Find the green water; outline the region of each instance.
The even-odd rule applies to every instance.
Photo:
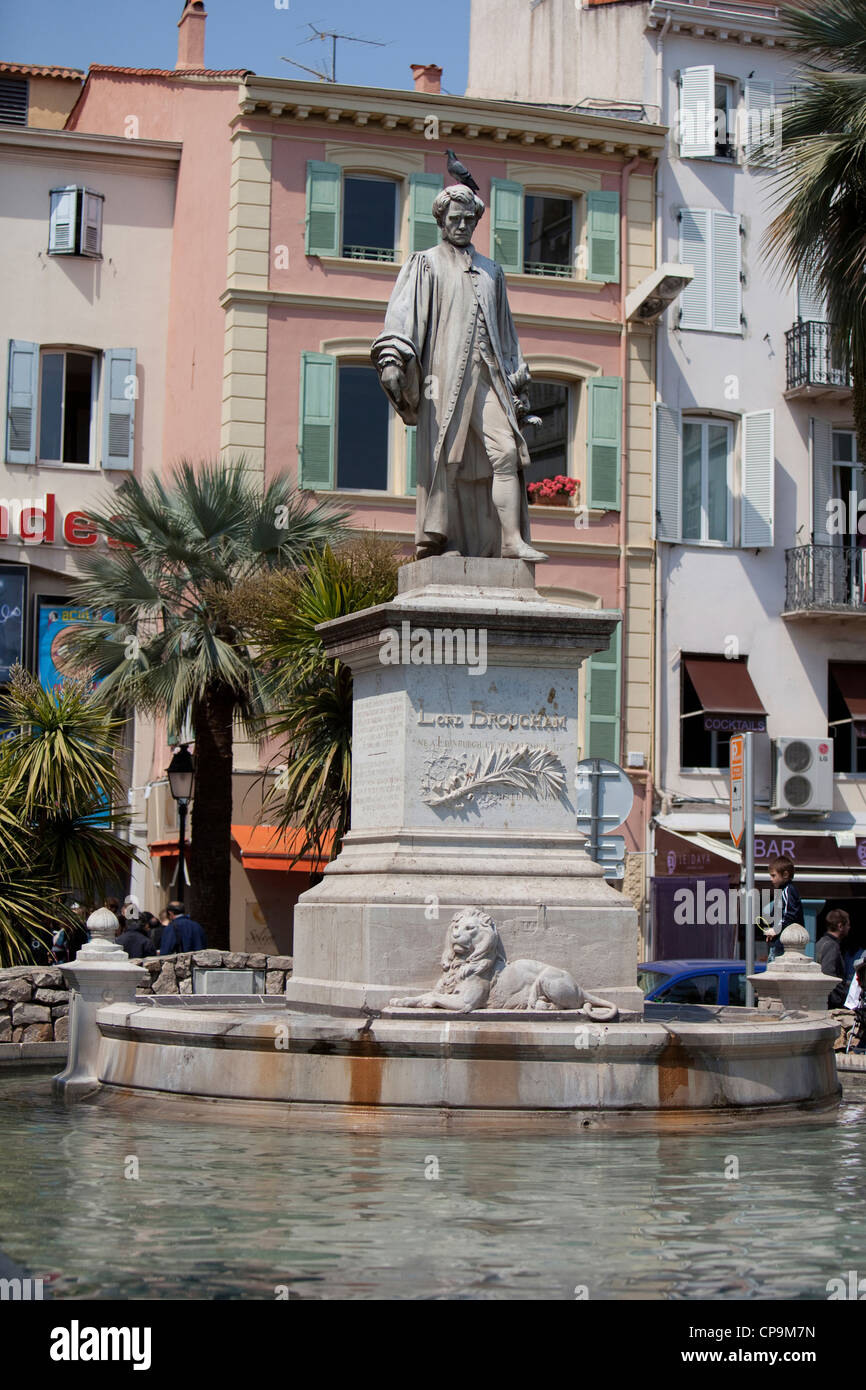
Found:
[[[835,1121],[688,1135],[586,1135],[564,1138],[512,1137],[386,1137],[305,1130],[282,1123],[220,1123],[218,1106],[181,1121],[168,1105],[63,1105],[52,1098],[46,1076],[0,1074],[0,1250],[35,1276],[50,1277],[53,1297],[143,1299],[317,1298],[573,1299],[578,1285],[593,1299],[827,1299],[827,1280],[866,1267],[866,1086],[851,1085]]]

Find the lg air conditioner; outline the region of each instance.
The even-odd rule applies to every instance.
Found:
[[[773,741],[772,763],[773,771],[772,803],[771,808],[773,815],[826,815],[833,810],[833,745],[830,739],[798,738],[780,738]]]

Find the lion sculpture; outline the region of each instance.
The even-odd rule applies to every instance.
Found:
[[[436,1008],[463,1013],[484,1009],[548,1011],[555,1010],[574,1011],[598,1022],[614,1021],[618,1016],[617,1006],[581,988],[567,971],[530,959],[507,960],[504,946],[493,919],[478,908],[466,908],[455,913],[449,925],[441,964],[443,972],[432,991],[420,995],[390,1000],[393,1007]]]

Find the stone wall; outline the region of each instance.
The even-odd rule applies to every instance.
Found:
[[[58,966],[23,966],[0,970],[0,1043],[63,1042],[68,1040],[69,992]],[[292,973],[292,957],[207,950],[135,961],[149,972],[149,981],[140,988],[139,994],[191,994],[193,990],[192,967],[265,970],[265,993],[279,995],[284,992],[287,978]]]

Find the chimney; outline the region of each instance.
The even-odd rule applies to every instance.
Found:
[[[178,27],[178,51],[176,70],[204,69],[204,56],[206,12],[202,0],[187,0]]]
[[[411,64],[416,92],[428,94],[441,94],[441,81],[443,69],[435,64],[429,64],[423,65]]]

